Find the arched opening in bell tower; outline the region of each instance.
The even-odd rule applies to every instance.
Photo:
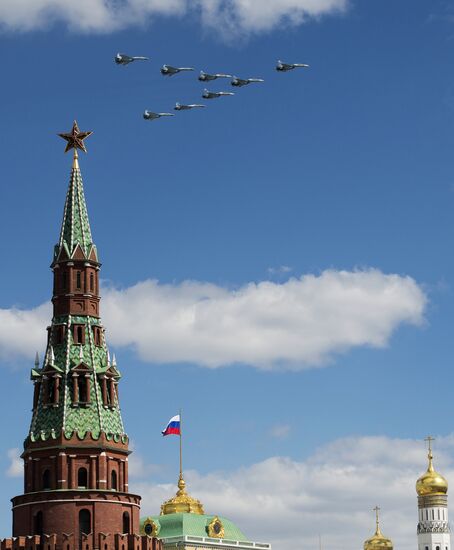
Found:
[[[111,490],[117,491],[117,472],[114,470],[112,470],[111,475]]]
[[[42,476],[42,489],[45,490],[50,490],[51,488],[51,478],[50,471],[49,469],[45,469]]]
[[[37,535],[42,536],[43,534],[43,515],[42,511],[38,511],[35,515],[33,519],[33,529],[34,535]]]
[[[124,512],[123,515],[123,534],[130,534],[130,517],[129,512]]]
[[[91,533],[91,515],[90,511],[86,509],[82,509],[79,513],[79,544],[82,549],[82,535],[87,535]]]
[[[88,486],[88,473],[86,468],[83,467],[78,469],[78,488],[87,488]]]

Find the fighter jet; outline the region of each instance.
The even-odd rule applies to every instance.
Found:
[[[195,108],[204,108],[205,106],[206,105],[198,104],[180,104],[178,101],[175,105],[174,110],[180,111],[183,110],[189,110]]]
[[[148,57],[140,56],[136,56],[132,57],[125,54],[117,53],[117,54],[114,59],[115,59],[116,64],[120,65],[124,65],[124,66],[134,61],[139,60],[146,60],[150,59]]]
[[[203,72],[205,71],[200,71],[200,73],[198,77],[198,80],[203,82],[208,81],[212,81],[218,78],[232,78],[232,75],[222,73],[210,74]]]
[[[263,79],[255,78],[241,79],[235,76],[234,75],[231,81],[231,85],[237,87],[241,87],[247,85],[251,83],[257,83],[264,82],[264,80]]]
[[[296,68],[309,68],[309,64],[293,63],[292,64],[281,62],[283,61],[278,60],[276,67],[276,71],[284,72],[292,70]]]
[[[180,72],[185,71],[194,71],[194,68],[188,67],[174,67],[164,64],[161,69],[161,74],[165,76],[172,76]]]
[[[161,113],[157,113],[146,110],[145,110],[143,114],[143,118],[147,120],[153,120],[166,116],[174,116],[174,114],[170,113],[164,113],[166,112]]]
[[[205,88],[202,95],[203,98],[209,99],[218,98],[222,96],[232,96],[235,94],[231,92],[213,92],[209,91]]]

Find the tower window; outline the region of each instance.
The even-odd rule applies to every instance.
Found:
[[[66,290],[67,288],[67,272],[65,271],[63,271],[61,280],[62,290]]]
[[[85,342],[85,326],[83,325],[73,325],[73,339],[75,344],[84,344]]]
[[[83,467],[78,469],[78,488],[87,488],[88,484],[88,473],[86,468]]]
[[[434,511],[432,508],[432,519],[434,519]],[[439,550],[439,547],[436,549]]]
[[[82,403],[88,403],[89,401],[88,388],[87,378],[83,375],[79,377],[78,385],[79,383],[79,402]]]
[[[92,327],[93,331],[93,334],[94,342],[96,346],[101,346],[101,331],[100,327],[96,326],[94,326]]]
[[[117,474],[115,470],[112,470],[111,475],[111,490],[117,490]]]
[[[90,273],[90,291],[94,291],[94,274],[92,273]]]
[[[53,335],[53,341],[54,345],[58,345],[63,343],[64,342],[65,332],[66,328],[65,325],[58,325],[54,328]]]
[[[130,534],[130,517],[128,512],[124,512],[123,515],[123,534]]]
[[[40,510],[34,517],[33,526],[34,534],[37,535],[42,536],[43,534],[43,514]]]
[[[440,546],[436,546],[436,550],[440,550]]]
[[[76,289],[81,289],[81,273],[82,272],[78,271],[76,273]]]
[[[90,511],[86,509],[82,509],[79,513],[79,532],[80,542],[82,539],[82,534],[88,535],[91,531],[91,516]]]
[[[50,490],[51,488],[51,478],[50,471],[49,469],[45,469],[42,476],[42,489],[45,490]]]

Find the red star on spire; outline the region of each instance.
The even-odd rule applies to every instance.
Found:
[[[67,133],[59,133],[58,135],[63,138],[67,142],[65,150],[65,153],[72,149],[79,149],[85,152],[87,152],[86,148],[83,142],[86,138],[92,134],[92,131],[86,132],[81,132],[78,126],[77,121],[74,121],[73,126],[71,132]]]

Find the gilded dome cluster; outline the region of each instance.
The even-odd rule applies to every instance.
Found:
[[[429,450],[428,458],[429,462],[427,470],[416,482],[416,489],[418,496],[443,495],[447,494],[448,486],[447,480],[437,472],[435,470],[433,466],[433,455],[431,450]]]

